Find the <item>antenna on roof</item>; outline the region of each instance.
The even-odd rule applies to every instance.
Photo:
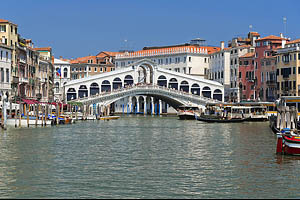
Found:
[[[252,32],[252,29],[253,27],[251,23],[249,26],[249,32]]]
[[[283,17],[284,33],[284,35],[288,34],[285,32],[287,32],[286,28],[287,30],[287,17]]]

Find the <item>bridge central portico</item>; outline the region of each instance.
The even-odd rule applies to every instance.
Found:
[[[196,105],[203,108],[207,102],[221,102],[224,98],[224,87],[220,83],[202,78],[168,70],[157,67],[155,63],[147,59],[143,59],[137,62],[132,63],[130,67],[124,68],[120,68],[114,71],[68,82],[65,86],[66,101],[74,101],[89,105],[107,106],[126,97],[130,97],[138,95],[138,99],[134,98],[130,98],[129,101],[135,100],[136,106],[139,109],[147,110],[147,103],[154,98],[160,103],[165,102],[172,107],[177,108],[181,105]],[[128,105],[122,110],[128,110]],[[138,104],[143,101],[142,105]],[[161,110],[161,106],[157,109]]]

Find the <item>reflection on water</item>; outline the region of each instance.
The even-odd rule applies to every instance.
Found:
[[[298,185],[300,176],[299,169],[300,158],[292,156],[279,156],[275,154],[276,138],[265,122],[258,123],[224,124],[213,124],[196,121],[181,121],[174,117],[163,117],[125,116],[118,120],[90,122],[80,122],[76,124],[56,127],[19,129],[10,129],[5,132],[0,132],[0,198],[299,198]]]

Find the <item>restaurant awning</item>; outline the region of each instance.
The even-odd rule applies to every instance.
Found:
[[[23,102],[27,104],[37,104],[32,100],[26,99],[22,99]]]

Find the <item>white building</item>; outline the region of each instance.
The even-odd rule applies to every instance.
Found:
[[[0,95],[2,95],[6,94],[7,91],[10,96],[11,94],[11,70],[12,60],[11,62],[12,56],[11,58],[12,52],[12,48],[6,45],[0,43]]]
[[[204,40],[199,41],[198,39],[195,40],[191,41],[191,44],[186,43],[186,44],[170,46],[152,47],[146,47],[139,51],[133,52],[128,52],[117,54],[115,60],[116,69],[121,68],[125,68],[131,64],[143,59],[148,59],[155,63],[158,67],[172,71],[179,72],[185,74],[204,78],[208,79],[209,71],[210,54],[220,50],[219,47],[203,46]],[[115,103],[115,112],[124,112],[124,108],[119,105],[127,104],[127,102],[138,101],[142,97],[137,96],[123,99]],[[163,113],[176,113],[176,111],[166,103],[162,101],[159,106]]]
[[[203,46],[188,44],[181,45],[168,46],[156,47],[146,47],[139,51],[133,52],[128,52],[116,55],[116,68],[126,67],[130,64],[142,59],[146,58],[151,60],[157,64],[157,66],[166,69],[191,75],[200,76],[208,78],[209,62],[209,54],[219,50],[219,47]]]
[[[70,64],[69,62],[54,58],[54,63],[55,72],[54,79],[54,100],[59,102],[63,100],[65,98],[63,97],[64,91],[64,86],[67,82],[71,80],[71,73]]]
[[[209,65],[210,69],[209,71],[210,73],[209,77],[210,79],[218,82],[224,85],[225,92],[224,96],[226,101],[228,100],[230,84],[230,49],[228,48],[224,48],[224,43],[222,40],[221,44],[221,48],[220,51],[215,52],[210,55],[210,61]]]

